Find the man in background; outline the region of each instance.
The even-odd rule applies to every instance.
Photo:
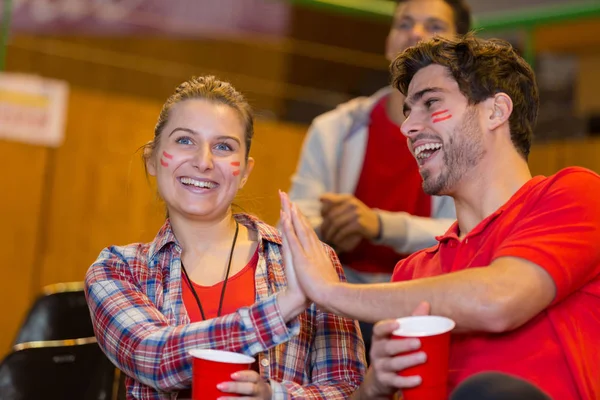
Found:
[[[419,169],[407,146],[406,139],[400,132],[400,126],[405,120],[402,110],[405,95],[387,86],[368,98],[356,98],[316,118],[309,129],[298,166],[292,181],[290,196],[310,222],[320,238],[334,248],[342,261],[347,279],[352,283],[372,283],[389,282],[395,265],[399,260],[416,251],[435,244],[435,236],[443,234],[455,219],[454,203],[450,197],[428,195],[423,190]],[[391,28],[385,44],[385,55],[389,62],[407,48],[436,35],[446,37],[468,33],[471,21],[470,9],[464,0],[399,0],[396,7]],[[362,323],[363,335],[368,349],[371,336],[371,325]]]

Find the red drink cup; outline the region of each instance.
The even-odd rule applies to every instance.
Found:
[[[410,376],[417,375],[422,377],[422,383],[415,387],[402,390],[403,400],[447,400],[448,396],[447,389],[450,337],[450,333],[455,326],[455,322],[448,318],[437,316],[414,316],[397,319],[401,327],[392,333],[392,339],[403,339],[418,338],[422,345],[416,352],[424,351],[427,356],[426,362],[399,372],[400,376]]]
[[[224,382],[232,381],[231,375],[236,372],[250,369],[252,364],[256,359],[242,354],[232,352],[206,349],[195,349],[188,352],[193,356],[192,400],[215,400],[222,396],[235,397],[242,397],[240,395],[225,393],[216,388],[218,384]]]

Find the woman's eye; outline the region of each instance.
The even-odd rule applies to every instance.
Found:
[[[232,150],[231,146],[225,143],[220,143],[215,146],[216,151],[217,150],[222,151],[230,151]]]
[[[181,137],[177,139],[176,142],[180,144],[188,145],[193,143],[191,139],[188,137]]]

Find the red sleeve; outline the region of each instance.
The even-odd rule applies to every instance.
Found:
[[[600,273],[600,252],[596,249],[600,242],[600,176],[590,171],[579,168],[571,168],[558,173],[541,193],[537,201],[523,217],[516,221],[513,229],[494,254],[494,259],[505,256],[518,257],[534,263],[546,270],[554,281],[557,289],[554,304],[583,286]]]

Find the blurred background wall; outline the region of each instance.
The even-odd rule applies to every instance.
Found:
[[[393,3],[384,1],[342,2],[251,0],[55,0],[4,1],[3,30],[9,31],[2,55],[3,71],[33,74],[65,81],[69,86],[64,140],[57,148],[0,139],[0,210],[3,224],[0,234],[2,279],[0,283],[0,302],[3,306],[0,322],[0,352],[6,352],[29,305],[45,284],[82,280],[86,270],[104,246],[151,240],[164,219],[164,211],[151,184],[144,175],[139,147],[152,138],[154,125],[162,103],[178,84],[192,75],[213,74],[230,81],[247,96],[259,114],[252,154],[258,163],[237,204],[274,225],[278,215],[277,189],[288,189],[308,124],[316,116],[357,95],[368,95],[388,83],[387,63],[382,55]],[[504,37],[513,42],[536,68],[542,93],[540,124],[530,163],[534,174],[550,174],[567,165],[579,165],[600,171],[600,86],[600,2],[518,0],[520,1],[470,1],[483,35]]]

